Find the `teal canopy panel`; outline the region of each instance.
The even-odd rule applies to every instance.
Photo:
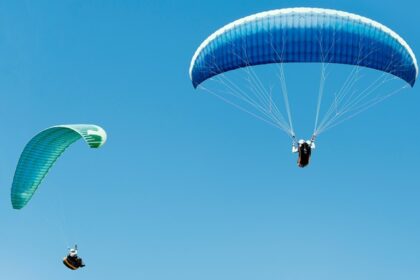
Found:
[[[11,194],[11,200],[14,209],[21,209],[27,204],[50,169],[56,161],[69,146],[81,138],[92,148],[100,148],[106,141],[107,136],[105,130],[96,125],[88,124],[76,124],[74,125],[60,125],[51,127],[39,133],[31,139],[24,149],[20,157],[15,173],[12,185]]]

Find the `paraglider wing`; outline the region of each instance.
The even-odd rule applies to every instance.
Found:
[[[260,13],[243,18],[228,24],[211,35],[199,46],[192,59],[189,74],[195,88],[204,81],[218,74],[243,67],[271,63],[302,62],[321,62],[357,65],[379,70],[391,74],[404,80],[413,87],[418,74],[418,68],[415,56],[408,44],[396,33],[382,24],[367,18],[350,13],[328,9],[312,8],[289,8]]]
[[[24,207],[32,197],[34,193],[54,163],[69,146],[82,137],[91,148],[99,148],[106,142],[106,132],[99,126],[88,124],[78,124],[76,125],[60,125],[49,128],[39,133],[29,141],[21,155],[16,169],[12,185],[11,194],[11,200],[14,209],[20,209]]]

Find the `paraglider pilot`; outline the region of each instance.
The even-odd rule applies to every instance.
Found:
[[[81,267],[84,267],[85,265],[83,261],[77,254],[78,253],[77,249],[77,245],[75,245],[75,247],[70,249],[68,254],[63,260],[63,264],[67,267],[72,270],[76,270]]]
[[[293,154],[294,153],[298,152],[298,160],[297,162],[298,166],[302,168],[308,165],[310,160],[311,154],[311,150],[316,148],[315,147],[315,137],[313,136],[311,140],[304,141],[303,139],[299,140],[297,144],[293,139],[292,150]]]

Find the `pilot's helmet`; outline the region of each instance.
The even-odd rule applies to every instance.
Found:
[[[69,254],[71,257],[75,257],[77,254],[77,250],[75,249],[70,249]]]
[[[299,145],[302,145],[305,141],[302,139],[301,139],[298,141]]]

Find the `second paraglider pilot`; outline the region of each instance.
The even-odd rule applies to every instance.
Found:
[[[82,259],[76,254],[78,253],[77,249],[77,245],[75,245],[75,247],[70,249],[68,254],[63,260],[63,264],[67,267],[72,270],[76,270],[81,267],[84,267],[85,265]]]

